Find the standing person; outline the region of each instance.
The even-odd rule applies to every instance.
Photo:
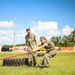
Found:
[[[54,43],[47,40],[46,39],[44,36],[40,37],[41,46],[37,49],[44,47],[46,49],[46,53],[45,54],[42,58],[41,62],[39,63],[38,67],[42,68],[43,67],[48,67],[49,62],[51,58],[52,58],[56,55],[57,51],[55,48]]]
[[[38,47],[38,42],[37,43],[36,36],[34,34],[32,34],[30,28],[28,28],[26,29],[27,35],[25,36],[25,39],[26,39],[26,43],[25,43],[27,47],[27,51],[28,51],[28,64],[29,66],[32,66],[32,62],[33,62],[33,66],[36,66],[36,57],[37,57],[36,51],[35,53],[32,53],[32,50],[35,49],[36,47]],[[33,61],[32,61],[33,60]]]

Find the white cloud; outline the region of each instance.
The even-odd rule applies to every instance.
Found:
[[[34,24],[33,29],[38,31],[35,33],[45,34],[49,34],[53,35],[56,34],[54,35],[62,33],[58,30],[58,23],[53,21],[47,22],[38,21],[37,24],[35,22],[31,22],[34,23],[33,26]],[[37,25],[34,25],[35,24]]]
[[[53,35],[58,35],[58,34],[61,34],[61,32],[62,32],[62,34],[70,34],[71,31],[73,31],[73,28],[70,27],[69,25],[66,25],[62,30],[62,31],[60,32],[59,28],[58,28],[58,23],[53,21],[49,21],[49,22],[42,22],[42,21],[35,22],[33,21],[31,23],[33,25],[31,26],[31,31],[32,31],[32,33],[34,33],[37,37],[38,38],[38,41],[40,39],[41,36],[45,36],[49,41],[50,39]],[[10,41],[13,41],[14,39],[13,37],[14,36],[14,30],[0,30],[0,42],[3,42],[3,41],[9,41],[10,42]],[[25,29],[22,29],[22,30],[16,30],[16,41],[17,43],[24,42],[25,39],[24,37],[25,37],[25,36],[27,34]],[[0,27],[14,27],[14,25],[13,22],[11,21],[11,23],[6,21],[6,22],[2,22],[3,24],[1,24],[1,22],[0,22]],[[18,41],[18,40],[21,40],[21,41]],[[6,23],[7,22],[7,23]],[[4,28],[5,29],[5,28]],[[5,42],[6,43],[6,42]],[[12,43],[13,43],[13,42]]]
[[[34,29],[32,28],[31,27],[31,31],[34,35],[36,33]]]
[[[21,34],[17,34],[16,37],[21,37]]]
[[[38,31],[38,34],[43,34],[43,32],[42,31]]]
[[[25,37],[26,33],[27,34],[25,29],[21,30],[16,31],[16,36],[19,37]]]
[[[13,36],[14,31],[12,30],[0,30],[0,34],[3,35]]]
[[[19,38],[23,37],[23,39],[26,35],[24,32],[23,33],[17,34],[16,35],[17,38]]]
[[[53,36],[46,36],[46,39],[51,40],[49,39]]]
[[[1,36],[0,38],[0,42],[7,41],[5,40],[12,41],[12,39],[6,36]]]
[[[49,22],[45,22],[39,21],[37,23],[38,25],[33,27],[34,29],[39,30],[54,30],[58,29],[58,23],[53,21]]]
[[[69,34],[75,29],[72,28],[68,25],[66,25],[62,30],[62,34]]]
[[[8,21],[10,22],[6,21],[0,21],[0,27],[6,28],[13,27],[14,27],[14,25],[13,21]]]
[[[18,31],[17,37],[25,37],[27,33],[25,29],[23,30]],[[34,29],[32,28],[30,28],[32,33],[35,34],[36,33]]]
[[[22,36],[25,37],[27,35],[24,33],[22,33]]]
[[[55,35],[55,34],[59,34],[62,33],[58,30],[50,30],[46,33],[48,34]]]

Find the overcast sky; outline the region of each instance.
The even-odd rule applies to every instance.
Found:
[[[39,37],[42,36],[46,36],[47,39],[49,39],[53,36],[61,36],[71,34],[69,33],[75,29],[75,0],[0,0],[0,45],[7,44],[14,44],[14,39],[13,35],[14,31],[14,17],[16,17],[16,44],[23,43],[25,42],[25,38],[24,38],[26,34],[25,29],[27,28],[31,28],[32,32],[36,34],[36,35],[39,42]]]

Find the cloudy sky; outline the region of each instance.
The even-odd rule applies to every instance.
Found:
[[[26,33],[25,29],[27,28],[31,28],[32,32],[36,34],[38,40],[39,42],[39,37],[42,36],[46,36],[47,39],[49,39],[53,36],[62,36],[70,34],[70,32],[74,30],[75,28],[75,0],[0,0],[0,45],[7,44],[14,44],[14,17],[16,17],[16,44],[23,43],[25,42],[25,38],[24,38],[26,34]]]

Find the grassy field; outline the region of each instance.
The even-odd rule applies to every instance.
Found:
[[[17,67],[13,66],[15,67],[2,66],[2,60],[0,60],[0,75],[75,75],[75,52],[58,52],[60,53],[56,53],[58,54],[51,60],[49,64],[49,68],[44,68],[42,69],[34,67],[23,66]],[[8,52],[10,53],[7,52],[5,53],[0,53],[0,58],[3,57],[10,55],[13,55],[18,53],[10,52],[12,53]],[[41,59],[42,58],[38,57],[38,64],[39,62]],[[24,57],[26,56],[21,56]]]

